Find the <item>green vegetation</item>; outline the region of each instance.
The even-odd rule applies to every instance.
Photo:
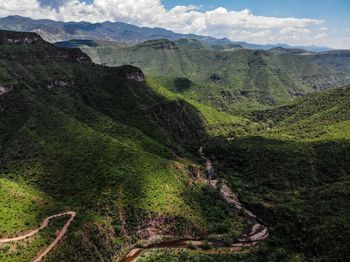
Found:
[[[121,251],[121,247],[138,241],[142,238],[137,233],[142,226],[157,218],[164,218],[157,227],[167,227],[163,234],[178,236],[188,235],[203,236],[209,233],[219,233],[215,230],[239,236],[247,221],[236,216],[219,197],[208,189],[202,189],[192,172],[198,165],[191,159],[207,135],[207,128],[222,122],[239,121],[233,117],[226,119],[224,114],[195,103],[190,103],[151,80],[142,81],[143,75],[139,69],[131,66],[109,68],[93,64],[86,55],[76,49],[61,49],[45,43],[36,34],[1,32],[0,58],[2,76],[0,83],[8,91],[0,96],[0,165],[1,193],[6,195],[6,207],[17,209],[8,214],[4,208],[0,214],[9,220],[0,220],[4,235],[15,233],[40,224],[43,217],[68,209],[78,211],[78,217],[73,224],[66,241],[60,244],[49,260],[61,261],[68,257],[83,261],[93,261],[101,257],[111,259]],[[12,197],[7,191],[22,191],[25,195],[23,200]],[[219,203],[214,213],[206,213],[212,203]],[[207,194],[211,194],[213,202],[208,202]],[[224,214],[228,215],[235,219],[227,219]]]
[[[153,262],[183,262],[181,261],[190,262],[228,262],[226,261],[235,262],[248,262],[271,261],[292,261],[294,262],[305,261],[305,257],[301,254],[294,255],[286,259],[282,249],[276,248],[274,252],[269,254],[261,248],[257,253],[253,251],[257,250],[246,250],[246,252],[240,252],[228,251],[223,249],[213,250],[207,254],[203,253],[202,251],[198,250],[191,252],[187,250],[173,251],[174,250],[158,251],[154,251],[148,252],[142,255],[139,261],[144,262],[152,261]],[[263,260],[262,257],[266,257]]]
[[[8,179],[0,178],[0,206],[1,230],[0,235],[3,237],[15,236],[21,232],[38,226],[38,221],[43,220],[45,213],[40,213],[40,211],[44,211],[49,209],[48,204],[50,201],[47,196],[28,186],[22,181],[22,183],[16,183]]]
[[[279,246],[280,259],[290,259],[298,254],[302,254],[312,261],[329,261],[335,258],[343,262],[350,256],[346,244],[350,235],[350,216],[347,211],[349,204],[350,189],[349,182],[350,159],[348,154],[350,147],[350,111],[349,102],[350,87],[345,87],[304,97],[285,106],[265,111],[256,112],[252,113],[252,119],[259,120],[264,128],[259,132],[243,138],[237,138],[229,142],[222,138],[211,142],[207,149],[216,156],[220,173],[230,182],[234,192],[240,192],[240,197],[251,209],[256,211],[267,225],[271,226],[272,234],[266,248],[274,254],[274,247]],[[270,258],[267,254],[260,257]]]
[[[23,240],[17,242],[2,244],[0,247],[0,261],[7,262],[16,262],[31,261],[40,251],[44,246],[50,244],[55,238],[55,234],[58,229],[62,228],[68,218],[64,217],[62,218],[58,218],[50,222],[49,226],[43,230],[38,233],[35,237],[29,239]]]
[[[220,111],[224,111],[242,114],[242,112],[257,109],[263,109],[289,101],[299,96],[317,91],[349,84],[349,55],[347,51],[328,52],[322,53],[312,53],[302,50],[284,52],[243,49],[237,46],[224,46],[216,48],[211,47],[196,40],[183,39],[173,42],[166,40],[154,40],[133,46],[122,46],[117,43],[106,43],[96,46],[81,45],[82,50],[92,58],[94,62],[112,66],[117,66],[125,64],[130,64],[141,68],[146,74],[155,78],[162,84],[174,92],[180,93],[185,97],[215,108]]]
[[[270,137],[278,137],[291,140],[316,141],[350,139],[350,115],[349,117],[350,106],[349,102],[350,96],[350,86],[311,95],[305,97],[290,103],[288,105],[265,111],[255,112],[252,115],[255,120],[267,122],[273,128],[264,135]]]
[[[350,129],[349,86],[313,94],[291,101],[295,96],[342,84],[346,78],[346,65],[341,65],[341,71],[315,63],[313,55],[277,51],[267,52],[240,49],[227,51],[210,49],[195,42],[174,43],[162,40],[131,47],[118,47],[105,57],[100,55],[108,44],[85,43],[85,48],[92,48],[109,65],[126,62],[141,65],[150,76],[145,77],[140,69],[132,66],[109,67],[93,64],[87,56],[77,49],[57,48],[45,42],[34,34],[0,31],[0,205],[0,227],[2,236],[13,235],[39,225],[44,217],[66,210],[77,210],[78,214],[62,243],[48,256],[47,261],[84,261],[115,260],[130,244],[142,244],[149,236],[142,235],[148,229],[155,234],[163,235],[219,238],[231,242],[248,228],[247,221],[232,211],[218,195],[197,177],[204,175],[201,161],[196,152],[202,144],[205,152],[212,159],[219,178],[225,178],[239,198],[270,228],[271,235],[268,240],[257,247],[244,249],[238,254],[220,254],[220,250],[193,249],[147,253],[142,261],[328,261],[335,259],[345,262],[349,256],[347,245],[350,235],[349,198]],[[5,245],[0,246],[0,261],[26,261],[51,239],[54,226],[21,246]],[[231,113],[243,108],[238,116]]]

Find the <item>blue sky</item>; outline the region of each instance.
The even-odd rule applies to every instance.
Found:
[[[350,26],[350,0],[162,0],[162,2],[166,8],[171,8],[178,5],[186,5],[190,4],[202,6],[202,10],[207,10],[222,6],[232,10],[236,10],[249,9],[256,15],[270,16],[287,17],[310,18],[322,19],[326,20],[327,24],[341,27],[346,25]]]
[[[310,18],[323,19],[330,25],[337,27],[344,27],[345,25],[350,26],[350,0],[161,0],[162,4],[168,9],[172,8],[179,5],[194,5],[201,6],[201,10],[206,11],[218,7],[224,7],[228,9],[235,10],[249,9],[256,15],[268,16]],[[65,1],[63,0],[41,0],[42,2],[49,3],[57,3]],[[93,0],[84,0],[84,2],[89,3],[93,2]]]
[[[160,0],[168,10],[179,5],[195,5],[200,6],[203,11],[209,10],[218,7],[224,7],[228,9],[235,10],[249,9],[256,15],[271,16],[308,18],[325,19],[328,25],[343,27],[341,26],[350,25],[350,0]],[[63,1],[61,0],[41,0],[46,2],[59,1]],[[94,0],[84,0],[88,3],[90,3]]]
[[[350,49],[350,0],[218,0],[28,0],[0,1],[0,16],[13,15],[21,15],[36,18],[47,18],[55,20],[72,21],[102,22],[107,20],[112,21],[122,21],[140,26],[161,27],[169,29],[179,33],[193,33],[218,37],[226,37],[234,41],[244,41],[261,44],[272,43],[285,43],[293,45],[322,45],[337,48],[345,48]]]

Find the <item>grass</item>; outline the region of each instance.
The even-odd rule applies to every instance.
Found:
[[[38,221],[43,220],[45,215],[47,214],[50,207],[49,205],[50,201],[46,195],[30,186],[26,185],[24,181],[17,183],[8,179],[2,178],[0,180],[0,202],[1,208],[0,212],[1,222],[1,233],[2,237],[9,236],[14,236],[30,229],[38,227],[39,225]]]
[[[232,251],[228,251],[224,249],[220,250],[221,249],[215,250],[209,250],[206,252],[202,250],[197,250],[191,251],[184,249],[175,251],[170,249],[168,249],[164,251],[157,250],[153,251],[148,251],[142,255],[139,261],[145,262],[152,261],[163,262],[167,261],[176,262],[184,261],[188,262],[193,261],[209,262],[216,261],[222,262],[231,261],[260,261],[255,259],[250,254],[249,256],[250,250],[248,249],[239,252]],[[216,252],[218,254],[212,254]]]
[[[234,192],[239,192],[240,199],[259,215],[267,225],[271,227],[271,236],[267,242],[268,253],[255,255],[256,259],[259,257],[267,260],[278,252],[283,254],[283,259],[290,259],[302,253],[309,261],[328,261],[335,257],[340,260],[346,260],[349,254],[344,244],[348,238],[350,216],[346,212],[346,208],[349,204],[349,180],[350,160],[347,153],[350,145],[349,114],[348,97],[349,87],[342,88],[307,96],[281,107],[264,111],[257,111],[252,115],[252,119],[260,121],[261,127],[260,131],[255,130],[249,135],[228,142],[225,138],[215,139],[207,149],[216,157],[220,174],[229,181]],[[274,251],[273,246],[278,246],[280,250]],[[330,251],[329,246],[335,247]]]
[[[205,128],[210,136],[231,135],[243,135],[247,129],[255,129],[257,126],[247,118],[240,116],[218,111],[212,107],[199,103],[194,100],[186,98],[186,96],[172,92],[166,88],[153,78],[147,78],[148,83],[154,92],[172,101],[177,100],[181,100],[186,101],[189,105],[193,106],[202,118],[206,126]]]
[[[147,43],[133,46],[122,46],[117,43],[105,43],[101,45],[88,47],[81,45],[83,51],[93,58],[95,62],[112,66],[119,66],[125,64],[130,64],[141,68],[146,74],[155,78],[162,84],[174,92],[182,94],[185,98],[190,99],[214,108],[220,111],[235,113],[249,112],[253,110],[265,109],[272,105],[279,105],[303,95],[317,91],[349,84],[348,55],[347,51],[321,54],[309,54],[286,52],[272,52],[243,49],[221,50],[198,46],[198,42],[185,40],[171,43],[178,48],[158,48],[165,40],[155,40]],[[211,78],[214,74],[218,78]]]
[[[148,221],[160,217],[167,218],[169,232],[180,237],[185,232],[190,235],[205,235],[209,226],[214,234],[218,228],[223,232],[227,229],[230,234],[239,234],[245,223],[212,193],[207,190],[199,190],[191,170],[199,165],[187,157],[194,154],[199,147],[201,139],[207,138],[206,126],[228,121],[238,121],[233,117],[226,121],[225,114],[189,102],[152,81],[139,82],[126,80],[126,75],[141,72],[133,67],[110,68],[94,65],[87,60],[79,64],[76,59],[84,55],[77,50],[57,49],[44,42],[39,41],[29,45],[23,44],[13,48],[6,45],[1,46],[1,66],[9,72],[5,79],[14,81],[13,90],[1,97],[0,124],[0,180],[6,187],[7,205],[17,211],[6,215],[9,220],[0,222],[5,234],[24,229],[40,224],[43,216],[69,209],[78,212],[78,216],[64,241],[59,246],[50,259],[54,261],[70,257],[85,261],[91,261],[101,258],[113,259],[125,244],[138,242],[137,230]],[[27,194],[24,199],[10,197],[9,188],[16,187]],[[207,194],[220,204],[212,214],[205,211],[210,209]],[[47,207],[39,201],[30,202],[36,197],[47,202]],[[232,214],[233,220],[226,219],[223,214]],[[19,33],[15,37],[32,36]],[[215,219],[215,212],[221,213]]]
[[[39,224],[45,215],[68,209],[77,211],[78,215],[65,239],[49,257],[47,261],[91,261],[116,259],[127,244],[141,242],[137,232],[156,218],[167,222],[156,225],[167,234],[201,236],[224,234],[231,240],[247,228],[246,221],[237,215],[210,189],[194,178],[202,172],[196,151],[202,144],[207,155],[212,156],[218,176],[226,179],[241,200],[271,228],[271,238],[251,253],[228,255],[188,255],[194,259],[213,260],[282,261],[346,259],[349,254],[346,246],[350,223],[347,208],[349,204],[349,118],[348,87],[313,95],[276,107],[242,114],[238,116],[222,112],[225,106],[218,96],[221,86],[233,96],[240,93],[243,82],[248,92],[232,107],[239,108],[245,103],[250,111],[274,100],[280,103],[286,91],[280,86],[290,78],[300,79],[291,72],[276,72],[275,64],[283,65],[281,58],[245,50],[223,53],[208,51],[204,57],[198,56],[199,49],[190,54],[183,50],[181,54],[192,55],[190,59],[183,59],[173,50],[151,51],[154,69],[161,64],[162,73],[183,78],[175,83],[185,85],[183,90],[174,90],[171,78],[149,77],[143,82],[127,80],[129,74],[141,74],[140,69],[130,66],[110,68],[93,64],[78,50],[58,49],[42,41],[29,44],[0,45],[0,84],[12,87],[11,91],[0,97],[0,180],[3,208],[0,214],[9,220],[0,220],[0,227],[5,229],[2,234],[13,234]],[[221,67],[230,71],[217,73],[238,86],[228,88],[227,83],[201,85],[200,75],[212,74],[211,60],[215,55]],[[294,56],[289,66],[299,66],[308,75],[324,76],[320,67],[307,68]],[[25,33],[8,34],[12,37],[33,37]],[[155,256],[163,261],[174,255]],[[249,71],[248,83],[241,77]],[[256,86],[259,82],[266,84],[266,88]],[[41,239],[31,252],[42,244]],[[164,66],[171,61],[172,69]],[[170,60],[160,60],[168,54]],[[289,84],[297,92],[299,87]],[[237,63],[231,64],[231,59],[237,59]],[[184,76],[184,68],[190,69]],[[44,236],[46,242],[50,236]]]
[[[16,262],[29,261],[33,259],[44,247],[52,242],[55,238],[55,234],[56,230],[62,228],[68,218],[64,217],[62,218],[58,218],[51,221],[48,227],[41,231],[33,237],[28,239],[12,243],[5,243],[0,246],[0,260],[6,262]]]

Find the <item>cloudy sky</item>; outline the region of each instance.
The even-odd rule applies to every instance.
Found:
[[[179,33],[193,33],[218,37],[227,37],[234,41],[244,41],[261,44],[270,43],[286,43],[294,45],[322,45],[337,48],[345,48],[350,49],[350,0],[0,0],[0,17],[11,15],[21,15],[36,18],[46,18],[64,21],[79,21],[100,22],[108,20],[126,22],[141,26],[158,27],[163,27]]]

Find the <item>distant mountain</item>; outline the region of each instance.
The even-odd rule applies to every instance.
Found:
[[[304,49],[298,48],[289,48],[279,47],[275,47],[268,50],[268,51],[272,52],[281,53],[288,53],[301,54],[310,53],[310,51]]]
[[[262,45],[248,43],[244,42],[237,42],[237,44],[239,44],[245,47],[245,48],[254,49],[261,49],[266,50],[276,48],[295,49],[303,49],[309,51],[315,52],[319,52],[330,51],[334,49],[328,47],[322,46],[317,46],[313,45],[309,46],[293,46],[286,44],[281,43],[275,44],[260,44]]]
[[[119,22],[90,23],[86,22],[62,22],[44,19],[42,20],[35,20],[30,18],[18,16],[9,16],[4,18],[0,18],[0,29],[19,31],[35,32],[42,36],[47,41],[52,42],[65,41],[75,39],[85,39],[105,41],[111,41],[122,42],[132,44],[144,42],[148,40],[164,38],[171,40],[177,40],[185,38],[198,40],[205,44],[222,46],[232,44],[241,46],[245,48],[256,49],[263,49],[265,50],[280,46],[286,48],[290,48],[291,46],[283,44],[260,45],[243,42],[234,42],[226,38],[219,39],[217,38],[192,34],[179,34],[163,28],[155,28],[141,27]],[[296,47],[312,51],[325,51],[332,50],[326,47],[307,46],[305,47]]]

